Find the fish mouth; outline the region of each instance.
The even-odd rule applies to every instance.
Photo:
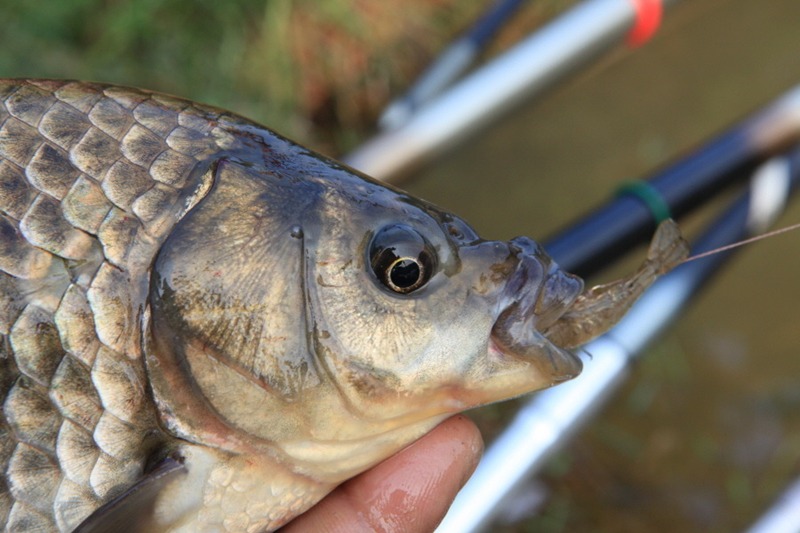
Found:
[[[542,332],[568,310],[583,289],[583,280],[562,270],[544,251],[538,244],[528,238],[517,238],[510,242],[512,251],[516,252],[517,266],[509,278],[498,302],[499,313],[490,335],[490,354],[503,360],[521,361],[531,366],[548,382],[553,384],[568,380],[578,375],[582,369],[582,362],[575,354],[552,343]]]
[[[552,385],[569,380],[580,374],[583,366],[581,359],[572,352],[559,347],[552,343],[543,335],[526,324],[517,322],[510,325],[499,320],[493,328],[490,336],[489,355],[504,361],[512,360],[532,366],[540,381]]]

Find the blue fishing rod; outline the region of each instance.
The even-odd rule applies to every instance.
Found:
[[[645,242],[650,238],[657,223],[667,218],[680,218],[730,187],[745,180],[766,159],[800,140],[800,85],[789,91],[758,113],[734,126],[684,159],[667,167],[647,180],[624,183],[618,190],[615,198],[547,240],[544,245],[549,254],[565,269],[583,277],[587,277],[610,264],[632,248]]]

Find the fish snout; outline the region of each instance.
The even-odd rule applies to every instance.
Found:
[[[542,246],[531,238],[523,236],[518,236],[509,241],[509,248],[511,252],[518,256],[524,255],[533,256],[543,256],[550,260]]]
[[[583,280],[562,270],[546,253],[540,245],[527,238],[517,238],[509,243],[509,248],[516,253],[516,265],[507,282],[500,300],[500,311],[491,333],[491,347],[504,361],[515,360],[527,366],[530,382],[536,381],[540,386],[549,386],[572,378],[580,373],[582,366],[581,360],[570,352],[552,344],[542,332],[568,310],[583,289]]]
[[[551,324],[567,311],[583,289],[582,279],[561,269],[549,256],[541,245],[527,237],[517,237],[509,242],[509,250],[515,257],[517,263],[505,286],[501,300],[501,309],[507,318],[509,310],[513,309],[514,319],[527,322],[531,326],[541,331]]]

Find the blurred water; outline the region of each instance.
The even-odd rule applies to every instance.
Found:
[[[800,338],[800,231],[751,245],[713,282],[675,328],[645,358],[609,408],[550,467],[544,477],[549,496],[538,517],[508,529],[516,531],[732,531],[748,526],[800,470]],[[669,12],[662,31],[653,42],[634,52],[621,51],[542,100],[517,113],[438,163],[404,188],[464,216],[486,237],[508,238],[521,233],[542,238],[607,198],[620,180],[641,177],[800,82],[800,1],[686,0]],[[490,433],[504,415],[495,409],[476,415]],[[800,220],[800,201],[777,222],[782,226]]]

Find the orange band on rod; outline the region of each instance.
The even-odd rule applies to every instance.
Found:
[[[636,47],[642,45],[653,36],[660,25],[663,13],[663,6],[661,0],[631,0],[634,6],[636,13],[636,19],[633,26],[627,36],[627,44],[632,47]]]

